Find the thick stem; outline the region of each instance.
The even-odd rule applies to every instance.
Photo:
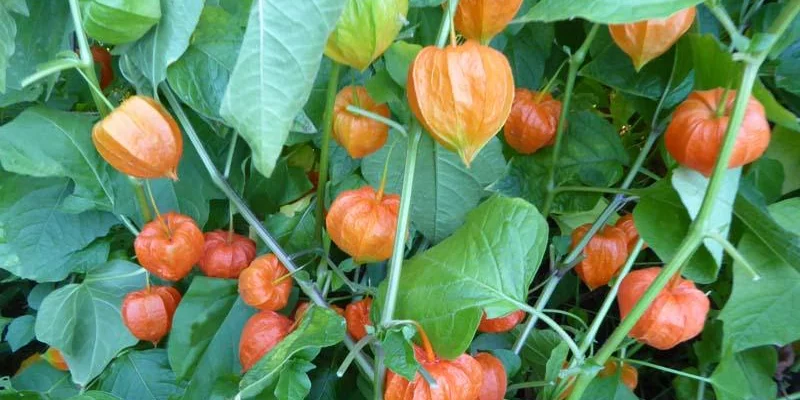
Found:
[[[298,269],[294,262],[276,240],[262,224],[257,217],[244,201],[221,175],[208,154],[176,97],[168,86],[164,83],[161,88],[184,130],[208,172],[211,179],[217,187],[221,189],[226,196],[237,208],[242,216],[261,239],[290,273],[296,273]],[[309,282],[302,280],[296,280],[300,288],[316,305],[328,307],[327,303],[318,290]],[[359,352],[356,356],[356,361],[363,373],[369,376],[373,376],[374,372],[371,364],[365,356]],[[343,342],[350,349],[354,349],[354,341],[347,336]]]
[[[701,244],[708,231],[708,221],[723,184],[728,165],[753,87],[758,77],[758,69],[773,45],[800,11],[800,0],[793,0],[786,5],[777,19],[770,33],[773,33],[772,41],[762,48],[760,52],[748,58],[729,122],[722,147],[698,215],[674,257],[665,267],[634,307],[594,357],[594,361],[602,365],[621,343],[658,294],[694,253]],[[579,400],[595,375],[587,371],[579,377],[569,399]]]
[[[152,214],[148,202],[147,197],[145,193],[144,186],[140,180],[131,177],[129,179],[134,189],[135,194],[143,219],[143,223],[146,223],[152,220]]]
[[[335,99],[337,94],[341,65],[334,61],[332,67],[329,78],[326,95],[326,107],[323,120],[323,131],[320,158],[320,168],[318,180],[317,191],[315,232],[314,237],[317,243],[322,243],[322,227],[324,223],[325,193],[328,179],[330,144],[333,126],[333,114]]]
[[[512,348],[512,350],[515,354],[519,354],[524,346],[526,340],[533,330],[541,312],[546,306],[547,302],[558,285],[560,281],[559,277],[555,276],[552,276],[540,294],[534,306],[535,313],[530,313],[530,316],[527,322]]]
[[[561,114],[559,120],[556,132],[556,139],[554,144],[551,162],[549,169],[546,189],[547,193],[544,204],[543,215],[548,216],[555,196],[555,177],[556,167],[563,143],[563,139],[566,126],[567,117],[569,113],[575,82],[577,78],[578,70],[583,63],[588,52],[589,48],[599,29],[600,25],[595,23],[592,27],[583,43],[577,51],[573,53],[569,60],[570,65]]]

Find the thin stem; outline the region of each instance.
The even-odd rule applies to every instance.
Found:
[[[564,67],[569,61],[568,59],[562,62],[552,77],[548,81],[544,87],[540,91],[536,98],[536,103],[539,103],[541,101],[545,94],[549,93],[554,85],[557,79]]]
[[[82,27],[82,20],[78,0],[69,0],[70,11],[77,41],[81,63],[80,69],[94,86],[99,86],[94,69],[94,64],[86,35]],[[108,105],[108,101],[100,90],[92,90],[91,95],[102,118],[110,113],[113,108]]]
[[[359,340],[354,346],[343,361],[336,373],[339,378],[343,377],[346,371],[349,367],[354,359],[357,353],[359,352],[374,339],[371,335],[368,335]]]
[[[238,141],[238,133],[232,130],[230,133],[232,136],[228,151],[226,156],[226,160],[223,173],[223,178],[227,180],[229,177],[233,159]]]
[[[139,231],[133,223],[129,218],[121,214],[115,214],[117,217],[122,223],[134,236],[138,236],[139,232]]]
[[[561,151],[566,124],[567,117],[569,113],[574,88],[579,68],[583,64],[589,48],[599,29],[600,24],[594,24],[580,48],[570,57],[569,62],[570,66],[561,113],[556,132],[556,139],[554,144],[552,157],[548,172],[547,187],[546,186],[547,193],[544,204],[543,215],[548,216],[554,199],[555,179],[556,168]]]
[[[597,333],[600,327],[616,298],[616,295],[623,280],[631,270],[637,257],[644,245],[644,241],[639,239],[630,254],[626,263],[623,267],[610,291],[607,295],[605,300],[592,322],[591,326],[581,342],[580,347],[581,352],[585,353],[593,343]]]
[[[507,392],[512,392],[523,389],[532,388],[551,386],[554,385],[554,382],[548,381],[530,381],[528,382],[524,382],[516,384],[509,385],[507,388]]]
[[[594,187],[570,186],[559,186],[552,191],[556,194],[563,192],[577,192],[596,193],[613,194],[632,195],[635,193],[633,191],[625,189],[614,188]]]
[[[405,137],[409,136],[406,129],[399,123],[389,118],[386,118],[380,115],[352,105],[348,105],[346,109],[348,112],[362,116],[384,124],[397,131],[401,133]]]
[[[633,308],[594,357],[595,362],[602,365],[622,342],[659,293],[695,252],[700,245],[708,230],[708,222],[725,178],[727,168],[754,84],[758,78],[758,70],[777,40],[785,31],[800,11],[800,0],[792,0],[786,4],[771,28],[764,43],[756,54],[749,54],[742,58],[746,61],[741,83],[726,130],[723,144],[697,217],[691,226],[688,234],[684,239],[673,258],[664,268]],[[569,400],[579,400],[596,373],[590,371],[582,373],[576,382]]]
[[[583,320],[582,318],[575,314],[557,309],[543,309],[542,311],[543,313],[556,314],[563,315],[574,320],[580,324],[584,329],[588,329],[589,327]]]
[[[757,281],[761,279],[761,277],[750,262],[724,237],[720,234],[716,232],[708,232],[705,237],[714,240],[721,245],[726,252],[738,263],[748,271],[751,276],[753,281]]]
[[[543,313],[524,303],[515,301],[513,303],[522,310],[532,315],[537,315],[539,319],[551,328],[568,346],[573,354],[575,360],[578,360],[578,364],[582,363],[583,356],[573,338],[555,321]]]
[[[643,361],[632,359],[625,359],[621,362],[625,363],[647,367],[680,376],[706,383],[712,383],[711,379],[686,372],[673,369],[659,365]]]
[[[705,2],[707,8],[720,23],[730,36],[733,46],[740,51],[746,51],[749,44],[749,39],[741,34],[739,30],[725,9],[718,0],[709,0]]]
[[[237,208],[244,219],[253,229],[258,236],[267,246],[289,272],[296,272],[298,269],[291,258],[264,226],[258,218],[220,173],[209,156],[177,99],[167,84],[162,83],[161,88],[189,139],[197,152],[211,179]],[[328,304],[317,289],[311,284],[304,280],[296,280],[300,288],[315,304],[328,308]],[[364,374],[373,377],[374,373],[371,363],[360,351],[356,356],[356,361]],[[354,349],[354,341],[347,336],[343,341],[350,350]]]
[[[49,65],[43,69],[40,69],[24,78],[20,83],[23,88],[24,88],[36,82],[53,74],[66,70],[74,68],[79,68],[82,64],[81,60],[64,58],[66,59],[62,59],[63,62],[54,63]]]
[[[519,354],[524,346],[525,342],[527,338],[533,330],[541,312],[545,308],[547,303],[553,293],[561,280],[555,275],[550,277],[550,279],[547,283],[534,306],[535,313],[530,313],[529,318],[521,333],[514,344],[512,350],[515,354]]]
[[[446,11],[442,19],[437,37],[436,45],[439,47],[442,47],[446,44],[455,11],[458,5],[459,0],[449,0],[448,7],[447,5]]]
[[[329,167],[330,146],[333,124],[333,116],[335,100],[338,88],[339,77],[342,66],[333,60],[326,95],[326,106],[323,121],[323,131],[320,158],[320,168],[317,187],[316,215],[314,238],[318,243],[322,243],[322,229],[324,221],[325,196],[325,192],[327,184]]]
[[[113,110],[114,106],[102,92],[97,83],[97,82],[92,80],[93,75],[88,75],[82,68],[77,68],[76,71],[82,76],[89,87],[92,95],[95,100],[101,101],[95,105],[101,113],[101,116],[105,116],[102,113],[101,108],[109,110]],[[111,112],[110,111],[106,113],[106,115]]]
[[[135,178],[129,178],[134,189],[135,194],[142,216],[144,224],[152,220],[152,215],[150,210],[145,192],[144,187],[141,181]]]

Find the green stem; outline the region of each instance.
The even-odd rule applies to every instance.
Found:
[[[166,83],[161,83],[161,89],[177,117],[187,136],[197,152],[211,179],[214,183],[236,207],[244,219],[290,273],[294,274],[299,270],[293,261],[272,235],[263,225],[259,219],[230,185],[222,176],[207,152],[176,97]],[[325,307],[329,306],[315,286],[304,280],[296,280],[301,290],[316,304]],[[355,359],[365,375],[373,377],[374,373],[371,363],[362,353],[358,353]],[[347,347],[352,350],[354,346],[353,340],[346,336],[344,342]]]
[[[627,195],[629,196],[634,194],[634,192],[630,190],[618,188],[592,187],[572,186],[559,186],[553,190],[554,196],[562,192],[580,192],[593,193],[616,194]]]
[[[143,219],[143,223],[146,223],[152,220],[152,214],[147,199],[142,181],[138,179],[130,177],[130,180],[134,189],[135,194]]]
[[[348,112],[362,116],[384,124],[397,131],[401,133],[405,138],[408,134],[403,126],[393,120],[355,106],[350,104],[346,109]]]
[[[749,44],[749,39],[741,34],[722,4],[717,0],[709,0],[705,2],[706,7],[720,23],[730,36],[733,46],[740,51],[746,51]]]
[[[550,327],[555,333],[559,335],[563,342],[567,343],[568,346],[573,354],[575,360],[577,360],[580,365],[582,362],[583,356],[574,340],[569,335],[560,325],[542,312],[522,302],[513,302],[518,308],[532,315],[537,315],[539,319]]]
[[[602,365],[622,342],[633,327],[638,321],[668,282],[685,264],[701,244],[708,231],[709,219],[724,181],[726,172],[753,87],[758,77],[758,70],[777,40],[785,31],[800,11],[800,0],[792,0],[786,4],[771,28],[767,40],[758,53],[746,55],[742,59],[747,60],[731,116],[726,130],[723,144],[697,217],[691,226],[688,234],[684,239],[673,258],[664,268],[626,317],[614,331],[603,346],[593,358],[594,362]],[[576,400],[581,398],[586,388],[596,375],[590,371],[579,375],[569,399]]]
[[[341,65],[334,61],[330,72],[326,95],[326,106],[323,121],[323,131],[320,158],[320,168],[317,187],[316,215],[314,238],[318,243],[322,243],[322,228],[324,223],[325,193],[328,179],[330,144],[333,126],[333,115],[335,100],[337,94]]]
[[[761,279],[761,277],[757,272],[754,267],[727,239],[717,232],[708,232],[706,237],[714,240],[720,244],[723,248],[731,257],[734,261],[738,263],[749,272],[753,281],[757,281]]]
[[[562,110],[559,120],[556,132],[556,139],[554,144],[551,162],[549,169],[546,189],[547,191],[543,209],[543,215],[548,216],[555,196],[555,177],[556,167],[563,143],[563,140],[567,117],[570,111],[571,100],[573,96],[573,91],[579,68],[583,63],[588,52],[589,48],[599,29],[600,24],[594,24],[583,43],[577,51],[570,56],[569,63],[569,71],[563,101]]]
[[[546,306],[547,302],[558,285],[560,281],[559,277],[554,275],[549,280],[539,296],[534,306],[535,313],[529,313],[530,316],[523,329],[513,346],[511,351],[519,355],[528,337],[533,330],[541,312]]]
[[[79,0],[69,0],[70,10],[79,49],[79,54],[82,64],[79,68],[97,88],[99,86],[94,69],[94,64],[90,49],[88,44],[88,40],[82,27],[82,20],[80,12]],[[92,90],[91,93],[95,104],[102,118],[110,113],[113,108],[108,105],[109,103],[101,91]]]
[[[625,363],[647,367],[665,372],[676,375],[696,380],[702,382],[711,384],[712,380],[708,378],[685,372],[655,364],[643,361],[632,359],[625,359],[621,362]]]
[[[607,295],[605,300],[594,319],[587,333],[584,337],[580,345],[581,352],[585,354],[593,343],[597,333],[611,307],[616,299],[616,295],[623,280],[631,270],[635,261],[644,245],[644,241],[639,239],[630,254],[626,263],[623,267],[610,291]]]
[[[458,5],[459,0],[449,0],[448,6],[447,6],[445,14],[442,19],[437,37],[436,45],[439,47],[443,47],[447,43],[448,37],[450,33],[450,29],[455,11]]]

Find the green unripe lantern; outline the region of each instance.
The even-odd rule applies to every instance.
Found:
[[[104,43],[117,45],[134,41],[140,38],[154,25],[159,22],[161,15],[160,0],[81,0],[81,4],[84,29],[89,36]]]
[[[338,62],[363,71],[389,47],[395,39],[403,26],[409,8],[408,0],[348,0],[344,10],[334,30],[331,34],[326,45],[325,54],[332,59]]]

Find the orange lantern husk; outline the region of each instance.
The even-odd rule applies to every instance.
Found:
[[[505,56],[496,50],[473,41],[468,41],[460,46],[449,46],[445,48],[427,47],[420,51],[409,68],[407,97],[410,107],[416,117],[429,134],[444,148],[458,153],[467,167],[478,153],[500,130],[509,116],[514,96],[514,82],[511,68]]]
[[[367,297],[359,301],[348,304],[345,309],[345,318],[348,332],[353,339],[357,341],[368,335],[367,334],[366,326],[371,326],[370,313],[373,298]]]
[[[718,88],[712,90],[692,92],[685,101],[677,107],[665,134],[665,145],[670,154],[682,165],[697,171],[708,177],[712,172],[720,153],[736,96],[736,90],[729,90],[723,103],[724,89]],[[770,127],[766,117],[764,108],[755,98],[750,97],[747,104],[743,121],[736,139],[729,163],[728,168],[734,168],[745,165],[758,159],[767,149],[771,136]],[[720,105],[725,108],[720,110]]]
[[[239,359],[244,372],[248,371],[255,364],[290,333],[293,324],[292,320],[282,315],[270,310],[263,310],[250,318],[245,325],[242,331],[239,344]]]
[[[503,400],[507,389],[507,376],[505,368],[501,361],[489,353],[478,353],[474,358],[481,366],[483,372],[483,376],[480,394],[477,400]]]
[[[123,322],[128,329],[137,339],[151,342],[156,344],[170,331],[174,314],[181,299],[181,295],[175,288],[164,286],[153,286],[146,289],[129,293],[123,300],[121,311]]]
[[[540,93],[524,89],[517,89],[510,114],[504,128],[504,136],[508,144],[518,152],[522,154],[532,154],[544,147],[552,145],[554,141],[562,108],[562,103],[554,98],[548,93]]]
[[[334,104],[333,137],[339,145],[345,148],[349,155],[354,159],[362,158],[379,150],[387,141],[389,130],[388,126],[372,119],[349,112],[346,107],[352,105],[386,118],[390,118],[390,111],[387,105],[375,102],[364,87],[358,86],[349,86],[344,88],[338,93]]]
[[[667,18],[647,20],[626,24],[613,24],[608,26],[612,39],[624,52],[630,56],[637,72],[650,61],[660,56],[670,49],[691,26],[695,18],[696,12],[695,8],[691,7],[680,11]]]
[[[292,287],[292,280],[289,272],[273,253],[255,258],[240,274],[238,288],[240,295],[245,303],[258,309],[276,311],[287,306]]]
[[[660,350],[667,350],[698,335],[703,329],[710,306],[710,302],[703,292],[697,289],[693,282],[676,275],[659,294],[629,333],[630,337]],[[630,272],[621,283],[618,294],[618,300],[621,317],[626,318],[629,313],[662,270],[659,266]]]
[[[392,255],[400,201],[400,196],[392,194],[385,194],[380,190],[376,192],[372,187],[366,186],[359,189],[342,192],[331,205],[326,218],[326,229],[332,241],[341,249],[352,257],[358,263],[378,262],[387,260]]]
[[[523,0],[506,0],[502,1],[492,0],[461,0],[458,5],[454,17],[454,21],[455,29],[468,39],[479,41],[484,44],[488,44],[492,38],[504,30],[508,24],[515,16],[521,7]]]
[[[69,368],[61,352],[53,347],[49,347],[43,355],[42,357],[52,366],[57,369],[63,371],[68,371]],[[22,365],[19,369],[22,370]]]
[[[487,318],[486,314],[484,313],[479,324],[478,329],[479,332],[488,333],[497,333],[508,332],[523,320],[526,314],[523,310],[518,310],[507,315],[491,319]]]
[[[222,230],[204,233],[204,250],[202,258],[199,260],[198,265],[205,275],[211,277],[230,279],[236,279],[244,268],[246,268],[252,262],[256,255],[256,245],[254,241],[244,236]]]
[[[97,150],[103,158],[117,170],[133,177],[146,179],[167,178],[177,180],[177,169],[183,150],[183,142],[180,129],[175,121],[165,108],[153,99],[145,96],[133,96],[127,99],[107,116],[95,124],[92,133],[92,138]]]
[[[180,280],[187,275],[203,255],[204,237],[202,232],[192,218],[181,214],[171,212],[158,217],[144,226],[134,242],[134,247],[138,261],[142,267],[162,279],[172,281]]]
[[[391,371],[387,371],[384,393],[384,400],[450,400],[477,399],[480,394],[483,380],[483,370],[480,363],[475,359],[467,354],[463,354],[453,360],[440,360],[435,354],[425,332],[418,325],[418,330],[422,343],[422,347],[414,346],[415,357],[420,364],[438,384],[437,388],[433,389],[418,372],[412,382]]]
[[[632,252],[633,249],[640,238],[638,231],[635,225],[633,214],[626,214],[618,219],[614,226],[622,230],[626,234],[628,241],[628,253]],[[646,249],[648,244],[644,244],[642,249]]]
[[[628,258],[628,238],[625,232],[613,226],[605,226],[593,236],[583,250],[584,259],[576,265],[575,270],[580,279],[592,290],[609,283],[612,278],[617,274]],[[572,234],[572,248],[576,246],[590,229],[593,224],[585,224],[575,229]]]
[[[94,62],[98,64],[100,74],[99,79],[100,89],[104,90],[113,82],[114,76],[112,65],[112,58],[108,50],[101,46],[97,45],[90,46]]]

